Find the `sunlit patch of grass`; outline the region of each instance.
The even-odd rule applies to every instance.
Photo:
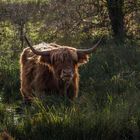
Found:
[[[69,105],[65,105],[65,103],[60,103],[56,105],[48,106],[46,104],[47,101],[43,103],[40,99],[35,99],[31,106],[23,106],[23,110],[24,110],[22,114],[17,114],[18,118],[17,123],[14,123],[13,116],[8,113],[6,118],[2,124],[6,124],[4,128],[8,129],[8,130],[15,138],[19,139],[24,140],[24,139],[45,140],[46,136],[50,140],[56,139],[57,140],[62,140],[67,138],[68,140],[79,139],[85,140],[88,139],[108,139],[113,140],[111,139],[119,140],[124,138],[128,139],[135,136],[135,132],[139,131],[139,116],[140,114],[138,106],[138,100],[135,105],[129,100],[121,98],[115,98],[108,94],[108,98],[106,101],[106,105],[99,110],[99,105],[95,97],[90,96],[80,97],[79,100],[76,100]],[[48,102],[51,100],[49,96]],[[8,123],[6,122],[8,118]]]

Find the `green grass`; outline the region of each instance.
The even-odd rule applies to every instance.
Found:
[[[140,127],[140,85],[140,50],[137,44],[126,41],[124,45],[120,44],[117,45],[111,41],[106,40],[102,41],[104,45],[97,50],[97,52],[92,55],[89,62],[80,68],[80,88],[79,97],[72,102],[63,98],[54,96],[48,97],[43,101],[36,99],[32,105],[26,107],[22,104],[22,100],[19,89],[20,82],[19,77],[19,53],[13,51],[12,47],[21,50],[20,41],[15,36],[13,26],[8,22],[0,24],[7,28],[3,28],[1,43],[0,47],[3,52],[6,51],[6,55],[1,55],[0,60],[0,131],[7,130],[15,139],[20,140],[72,140],[124,140],[139,139]],[[35,25],[29,24],[28,26],[32,32],[30,34],[35,42],[39,40],[47,40],[52,36],[46,35],[50,33],[45,33],[41,36],[34,31],[36,27],[40,28],[41,25]],[[80,46],[90,46],[94,40],[85,40],[80,40],[81,45],[76,40],[70,41],[73,45],[75,41]]]
[[[3,78],[1,76],[2,94],[1,95],[4,102],[7,102],[7,99],[10,99],[10,105],[2,103],[0,105],[0,130],[2,131],[6,129],[15,139],[24,140],[66,140],[114,140],[124,140],[139,139],[140,127],[140,100],[140,88],[139,84],[140,72],[140,61],[139,48],[129,47],[129,43],[124,46],[115,46],[114,43],[112,48],[111,45],[106,45],[99,49],[97,53],[92,56],[89,63],[84,66],[80,70],[81,79],[80,82],[80,90],[79,97],[72,102],[68,100],[54,96],[46,97],[45,101],[40,101],[39,99],[35,99],[31,106],[26,107],[22,105],[22,100],[20,99],[19,86],[17,86],[19,83],[18,75],[19,77],[19,67],[17,62],[11,63],[5,58],[5,68],[2,74]]]
[[[11,117],[11,122],[9,118],[9,120],[6,124],[6,128],[11,135],[18,139],[24,140],[26,139],[43,140],[47,139],[52,140],[56,139],[57,140],[62,140],[66,139],[70,140],[77,139],[88,140],[92,139],[99,140],[105,140],[103,139],[110,140],[115,139],[115,140],[136,138],[136,135],[139,130],[139,109],[137,105],[136,107],[137,102],[133,105],[129,102],[124,100],[120,98],[116,101],[117,100],[113,98],[111,102],[108,98],[107,103],[102,109],[97,109],[97,103],[91,103],[91,99],[95,98],[90,96],[91,97],[82,97],[78,99],[74,102],[68,105],[63,102],[59,102],[57,105],[47,106],[46,107],[47,99],[45,104],[39,100],[35,100],[31,107],[25,108],[24,113],[20,115],[17,115],[16,125],[13,121],[13,116],[7,116],[7,118]],[[52,97],[48,97],[48,100],[51,100]],[[5,122],[8,120],[6,118]],[[54,97],[53,100],[55,102]],[[62,99],[58,100],[61,101]]]
[[[35,99],[31,106],[24,106],[19,89],[20,88],[19,71],[19,56],[23,46],[21,46],[19,25],[18,20],[22,21],[26,20],[25,27],[25,31],[27,35],[31,40],[32,43],[35,44],[41,41],[52,42],[56,42],[65,45],[79,46],[81,48],[88,48],[94,44],[99,38],[99,30],[93,41],[92,31],[88,31],[89,33],[83,31],[83,27],[79,27],[79,31],[75,30],[70,33],[67,31],[61,31],[54,35],[55,25],[53,28],[46,25],[46,20],[51,20],[55,19],[57,15],[51,13],[44,16],[44,10],[43,6],[49,3],[49,0],[1,0],[2,12],[4,12],[11,10],[6,8],[9,6],[17,8],[20,13],[6,13],[10,15],[17,14],[16,19],[15,16],[11,20],[6,16],[2,17],[0,24],[0,101],[0,132],[6,131],[17,140],[140,140],[140,61],[140,48],[139,50],[140,42],[137,40],[127,40],[122,44],[115,44],[108,33],[111,32],[106,29],[101,28],[102,32],[100,34],[107,34],[103,41],[102,46],[90,58],[90,62],[80,67],[80,86],[79,97],[73,101],[70,101],[62,97],[48,96],[42,101],[38,99]],[[28,9],[25,4],[35,10],[31,10],[25,17],[24,10],[24,6]],[[94,29],[94,33],[96,34],[97,29]],[[23,19],[20,18],[22,14]],[[24,48],[26,45],[24,41]]]

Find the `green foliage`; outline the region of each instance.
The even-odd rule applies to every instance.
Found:
[[[24,106],[20,103],[10,108],[10,114],[9,111],[9,107],[5,105],[5,107],[1,107],[0,111],[1,115],[0,116],[5,118],[4,120],[0,119],[1,125],[1,130],[6,129],[13,136],[17,139],[23,140],[28,139],[41,140],[46,139],[51,140],[55,139],[58,140],[69,139],[67,140],[80,139],[85,140],[90,139],[101,140],[108,139],[106,140],[134,139],[138,137],[137,133],[139,133],[140,127],[140,110],[139,108],[140,104],[139,97],[140,99],[139,80],[140,76],[139,75],[140,68],[139,57],[139,48],[133,47],[126,43],[126,46],[115,46],[115,44],[108,43],[101,47],[91,58],[89,63],[84,66],[80,71],[81,76],[80,87],[80,96],[72,102],[68,100],[54,96],[48,96],[45,100],[41,101],[39,99],[35,99],[31,106],[28,107]],[[19,65],[15,64],[12,68],[16,70],[15,71],[15,75],[19,75],[16,71]],[[19,93],[15,90],[13,95],[9,95],[10,97],[14,96]],[[23,110],[22,113],[18,113],[16,109]],[[13,77],[10,79],[15,83],[17,83],[13,80],[17,78]],[[7,67],[7,69],[11,67]],[[13,76],[14,74],[10,74]]]
[[[84,88],[85,90],[87,86],[90,91],[95,91],[102,94],[103,93],[121,95],[124,93],[132,91],[135,92],[139,91],[139,78],[140,72],[139,74],[140,69],[139,56],[139,48],[133,47],[126,44],[126,46],[116,46],[112,44],[111,45],[102,47],[102,49],[92,57],[89,63],[82,69],[81,73],[82,75],[81,84],[85,86]]]
[[[48,107],[42,102],[36,98],[31,107],[25,108],[24,113],[17,116],[15,116],[19,118],[16,125],[12,118],[9,123],[7,123],[6,127],[8,131],[12,135],[17,139],[25,140],[23,139],[45,140],[46,138],[49,140],[54,140],[52,139],[61,140],[66,139],[71,140],[76,139],[80,139],[84,140],[89,139],[101,140],[106,139],[110,140],[115,139],[115,140],[135,138],[135,132],[139,130],[139,114],[138,110],[132,110],[138,107],[129,106],[128,102],[117,100],[111,100],[109,96],[107,105],[101,110],[96,109],[92,106],[95,106],[96,102],[91,102],[91,98],[95,100],[93,96],[89,96],[91,97],[87,97],[81,98],[74,102],[69,106],[67,106],[60,102],[59,105]],[[87,106],[83,106],[84,103]]]
[[[138,40],[132,40],[140,35],[134,36],[138,31],[138,22],[133,18],[138,14],[137,10],[132,10],[131,5],[127,4],[124,10],[127,10],[127,6],[129,6],[128,10],[125,16],[126,24],[128,35],[134,37],[130,40],[126,40],[122,44],[116,43],[111,39],[109,22],[107,12],[104,14],[107,9],[102,1],[96,1],[91,4],[90,1],[68,1],[64,4],[61,4],[65,1],[33,0],[2,0],[0,7],[1,14],[0,31],[0,131],[7,130],[15,139],[24,140],[76,140],[125,140],[140,139],[139,135],[140,131],[140,99],[140,52]],[[51,42],[58,42],[64,45],[71,45],[76,47],[85,48],[92,46],[101,35],[106,35],[101,46],[96,53],[91,56],[89,62],[81,67],[80,72],[80,90],[79,97],[73,101],[56,96],[48,96],[43,100],[35,99],[31,106],[25,106],[22,101],[19,89],[20,88],[19,69],[19,54],[26,45],[23,41],[22,35],[25,31],[31,39],[33,44],[39,43],[40,41]],[[129,25],[126,21],[132,19]],[[100,17],[97,13],[101,10]],[[135,33],[131,31],[136,30]]]

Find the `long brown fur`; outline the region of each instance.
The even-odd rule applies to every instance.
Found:
[[[66,88],[66,93],[69,98],[72,99],[78,96],[79,82],[79,77],[78,68],[79,64],[85,63],[88,61],[88,57],[89,56],[85,55],[78,56],[75,48],[65,46],[61,46],[56,44],[44,44],[42,43],[33,47],[39,50],[53,50],[50,54],[49,56],[40,56],[33,53],[28,47],[23,50],[20,57],[20,71],[21,89],[21,93],[24,98],[24,99],[31,100],[34,95],[39,97],[44,95],[45,94],[53,94],[55,93],[60,95],[64,95],[65,93],[65,84],[61,81],[59,72],[63,69],[72,70],[74,71],[74,75],[71,83],[67,89]]]

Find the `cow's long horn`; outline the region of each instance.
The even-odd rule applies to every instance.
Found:
[[[39,55],[46,55],[50,53],[50,51],[39,51],[35,49],[34,48],[29,41],[25,35],[24,37],[28,45],[34,54]]]
[[[80,53],[90,54],[90,53],[94,52],[100,43],[103,37],[101,37],[99,41],[91,48],[87,49],[77,49],[77,52]]]

